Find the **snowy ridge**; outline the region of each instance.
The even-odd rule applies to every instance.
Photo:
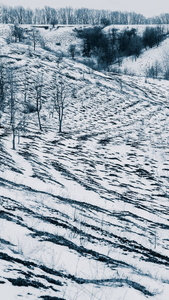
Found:
[[[1,207],[0,232],[0,291],[2,300],[27,299],[70,299],[87,300],[96,299],[121,300],[141,299],[167,300],[169,288],[169,246],[168,231],[169,227],[168,208],[169,188],[168,184],[169,166],[168,152],[169,112],[168,102],[169,82],[150,80],[147,84],[141,78],[100,73],[64,58],[58,67],[56,55],[39,48],[31,58],[27,55],[27,48],[22,45],[14,44],[8,48],[6,63],[10,63],[11,57],[18,69],[18,76],[22,75],[23,69],[27,74],[27,78],[31,80],[37,69],[43,71],[45,82],[44,93],[46,97],[42,110],[42,121],[43,133],[38,130],[36,112],[27,116],[27,130],[21,135],[21,142],[16,151],[12,150],[12,140],[10,129],[1,128],[0,137],[0,203]],[[50,90],[52,90],[52,70],[61,71],[65,84],[76,89],[76,98],[68,94],[62,134],[57,133],[58,128],[57,115],[52,118],[50,114]],[[2,122],[9,126],[8,116],[4,114]]]

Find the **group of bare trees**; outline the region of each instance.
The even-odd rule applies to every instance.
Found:
[[[151,18],[147,18],[140,14],[133,12],[126,12],[103,10],[97,10],[84,8],[78,9],[74,9],[70,7],[56,9],[46,6],[41,9],[37,9],[33,10],[29,8],[25,9],[24,7],[20,6],[15,7],[11,7],[3,5],[0,5],[0,22],[6,24],[10,23],[11,24],[17,23],[18,24],[50,24],[54,26],[59,23],[60,24],[88,24],[97,25],[104,24],[102,25],[117,24],[130,25],[137,24],[169,24],[169,14],[162,14],[159,16]]]
[[[6,69],[4,65],[2,63],[0,66],[0,106],[1,118],[4,113],[6,113],[6,107],[8,107],[9,116],[10,124],[12,131],[12,139],[13,149],[15,149],[15,140],[17,125],[16,126],[17,120],[16,116],[17,108],[16,88],[16,78],[14,78],[14,70],[11,68]]]
[[[74,9],[70,7],[56,9],[46,6],[41,9],[34,9],[36,10],[26,9],[22,6],[14,7],[9,7],[1,4],[0,9],[0,22],[6,24],[10,23],[15,24],[13,23],[24,24],[50,24],[54,26],[59,23],[60,24],[87,24],[100,25],[103,21],[104,25],[106,19],[111,24],[146,24],[146,19],[143,15],[132,12],[131,13],[125,12],[114,11],[114,12],[106,10],[97,10],[84,8],[78,9]]]
[[[159,24],[157,25],[164,24],[169,24],[169,13],[165,13],[161,14],[159,16],[155,16],[150,19],[151,20],[151,24]]]
[[[36,26],[30,26],[29,32],[23,28],[18,24],[14,24],[9,26],[10,31],[9,29],[6,39],[7,43],[9,44],[13,42],[16,43],[24,42],[26,44],[30,46],[31,44],[33,47],[34,52],[36,50],[36,46],[38,45],[45,49],[46,45],[45,46],[45,42],[38,29]]]
[[[15,42],[18,42],[16,41],[21,42],[22,40],[24,35],[23,34],[24,31],[23,28],[22,28],[16,24],[14,24],[14,26],[12,28],[12,32],[11,33],[14,38],[15,38]]]
[[[43,127],[42,123],[41,112],[46,99],[45,95],[44,90],[46,90],[44,81],[44,77],[43,73],[37,74],[30,83],[29,77],[25,75],[25,77],[20,75],[21,79],[19,79],[18,72],[17,68],[6,67],[3,63],[0,66],[0,126],[2,126],[1,122],[1,118],[4,113],[6,121],[7,119],[9,124],[5,126],[11,126],[12,138],[12,148],[15,149],[16,147],[16,136],[18,136],[18,143],[20,139],[20,132],[27,130],[28,123],[30,118],[30,114],[34,113],[34,121],[37,117],[37,122],[40,131],[43,131]],[[46,115],[47,109],[51,104],[50,110],[52,113],[52,117],[57,118],[58,122],[58,132],[61,133],[62,131],[62,124],[64,115],[65,101],[67,94],[67,88],[64,82],[61,74],[54,72],[53,75],[54,81],[53,79],[52,89],[49,93],[51,99],[45,107],[43,111],[43,116]]]

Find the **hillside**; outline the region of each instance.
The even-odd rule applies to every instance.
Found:
[[[154,70],[157,70],[157,77],[162,78],[166,77],[165,76],[165,72],[168,71],[169,65],[168,61],[169,38],[167,38],[159,45],[161,46],[151,48],[145,51],[143,51],[139,58],[135,59],[132,57],[124,58],[123,62],[121,67],[119,68],[122,73],[133,74],[137,76],[148,77],[153,77],[153,73],[150,68],[154,68]],[[156,76],[154,73],[154,77]]]
[[[149,80],[147,84],[143,78],[97,72],[77,62],[65,57],[58,63],[57,49],[50,51],[44,50],[38,44],[35,51],[23,43],[15,43],[7,44],[5,40],[6,32],[4,28],[1,40],[1,58],[6,66],[14,66],[18,83],[17,88],[19,110],[23,101],[22,81],[26,75],[31,105],[35,105],[35,94],[33,86],[38,74],[43,74],[43,103],[41,112],[42,132],[38,129],[37,112],[26,113],[26,130],[21,132],[20,143],[16,145],[16,150],[12,150],[12,135],[9,116],[10,106],[6,107],[1,119],[0,138],[0,202],[1,206],[0,219],[0,292],[2,300],[27,299],[34,300],[38,299],[119,300],[144,299],[167,300],[169,291],[169,241],[168,237],[169,221],[168,214],[169,182],[169,153],[168,149],[169,139],[169,81]],[[58,133],[58,119],[57,112],[52,116],[53,72],[57,72],[62,78],[67,90],[62,133]],[[21,109],[15,117],[20,120]]]

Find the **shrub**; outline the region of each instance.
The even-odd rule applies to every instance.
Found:
[[[76,51],[76,45],[72,44],[69,46],[69,52],[72,58],[73,59],[74,59]]]
[[[18,39],[20,43],[23,39],[24,37],[24,32],[23,28],[22,28],[16,24],[15,23],[12,29],[12,36],[14,36],[15,40],[16,43]]]
[[[159,44],[162,40],[164,35],[163,36],[163,32],[160,27],[154,27],[156,28],[150,27],[146,27],[145,31],[143,33],[143,43],[145,48],[149,47],[151,48],[156,45],[157,47]]]

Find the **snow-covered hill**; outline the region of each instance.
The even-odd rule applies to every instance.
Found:
[[[38,299],[119,300],[144,299],[167,300],[169,289],[169,241],[168,237],[169,223],[168,212],[169,184],[169,160],[168,156],[169,134],[169,85],[167,81],[150,80],[146,84],[143,78],[106,74],[94,71],[79,63],[65,58],[58,64],[58,58],[54,52],[43,50],[38,46],[35,51],[24,44],[7,44],[3,42],[1,49],[3,63],[16,67],[18,82],[26,74],[30,87],[37,74],[44,74],[44,86],[42,92],[44,98],[41,114],[43,131],[39,132],[36,112],[27,115],[26,131],[22,132],[20,144],[16,146],[16,150],[12,150],[12,137],[7,107],[2,117],[2,127],[0,131],[0,218],[0,292],[2,300],[27,299],[34,300]],[[58,133],[57,113],[51,116],[52,82],[53,71],[60,73],[68,90],[63,125],[63,133]],[[32,90],[31,103],[35,101]],[[20,88],[20,101],[22,101],[22,93]]]

